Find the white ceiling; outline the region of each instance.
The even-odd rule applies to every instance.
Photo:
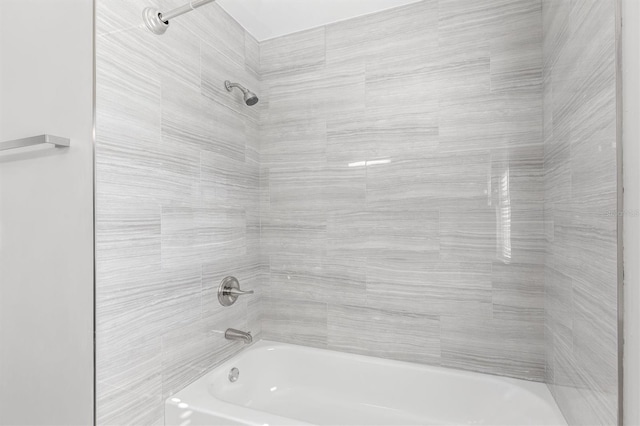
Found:
[[[324,25],[379,11],[396,7],[415,2],[420,0],[218,0],[219,4],[250,33],[259,41],[265,40]]]

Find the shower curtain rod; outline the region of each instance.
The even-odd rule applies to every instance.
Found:
[[[158,35],[164,34],[169,26],[169,20],[184,14],[190,11],[212,2],[216,0],[194,0],[180,7],[171,10],[165,13],[161,13],[157,9],[151,8],[145,8],[143,11],[143,20],[147,28],[152,32]]]

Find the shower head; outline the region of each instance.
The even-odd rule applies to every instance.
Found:
[[[258,98],[255,94],[251,92],[248,92],[244,94],[244,98],[245,102],[248,106],[252,106],[258,103],[259,99]]]
[[[251,106],[257,104],[259,100],[256,94],[250,91],[241,85],[237,83],[231,83],[228,79],[225,83],[225,87],[227,91],[231,92],[234,87],[238,88],[243,92],[244,98],[246,105]]]

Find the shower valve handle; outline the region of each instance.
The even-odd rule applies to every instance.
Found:
[[[254,294],[253,290],[244,291],[240,289],[239,281],[235,277],[231,276],[226,276],[221,282],[218,289],[218,300],[222,306],[230,306],[234,304],[239,296],[243,295]]]
[[[225,290],[225,294],[231,295],[234,296],[238,296],[245,295],[254,294],[254,291],[252,290],[244,291],[239,289],[231,288],[227,289],[229,290]]]

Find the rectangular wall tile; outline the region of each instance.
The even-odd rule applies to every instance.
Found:
[[[433,364],[438,364],[440,360],[440,325],[438,316],[432,316],[381,310],[358,306],[340,305],[329,305],[328,312],[328,345],[330,349],[413,362]]]
[[[261,43],[262,83],[270,99],[261,117],[261,249],[269,255],[271,273],[268,298],[286,300],[297,307],[263,323],[264,335],[288,341],[398,359],[438,364],[446,342],[448,365],[498,374],[544,380],[544,359],[544,177],[541,2],[536,0],[487,0],[477,3],[455,0],[423,1]],[[329,327],[319,340],[308,335],[310,314],[297,306],[309,302],[320,325]],[[464,322],[482,324],[489,342],[466,342]],[[438,331],[445,316],[450,330],[446,337]],[[392,330],[405,325],[406,332],[394,338]],[[289,328],[300,337],[282,334]]]
[[[544,156],[545,218],[547,225],[545,236],[545,318],[547,383],[569,424],[617,424],[618,401],[617,254],[617,159],[616,75],[615,3],[592,1],[577,2],[544,0],[543,5],[543,71],[545,123]]]
[[[243,343],[226,341],[223,331],[229,326],[253,331],[260,339],[260,309],[249,310],[246,299],[227,311],[218,304],[214,291],[223,276],[235,274],[243,281],[243,287],[256,289],[255,302],[261,298],[261,286],[268,286],[264,264],[259,257],[260,221],[259,110],[246,107],[238,92],[229,94],[223,87],[224,80],[233,78],[260,94],[259,79],[259,45],[215,3],[178,19],[164,37],[156,37],[139,24],[143,3],[133,7],[120,1],[100,0],[96,8],[100,36],[97,41],[96,228],[96,292],[97,424],[163,424],[164,400],[244,347]],[[176,0],[160,0],[156,6],[163,10],[181,5]]]
[[[261,43],[260,54],[260,67],[261,75],[265,76],[295,70],[318,67],[323,65],[325,60],[325,27],[300,32],[281,39],[268,40]]]
[[[469,322],[468,318],[451,316],[442,316],[441,320],[442,348],[442,364],[449,367],[475,370],[493,374],[505,375],[527,379],[542,381],[544,376],[544,352],[543,345],[544,333],[542,325],[535,324],[527,321],[499,319]]]

